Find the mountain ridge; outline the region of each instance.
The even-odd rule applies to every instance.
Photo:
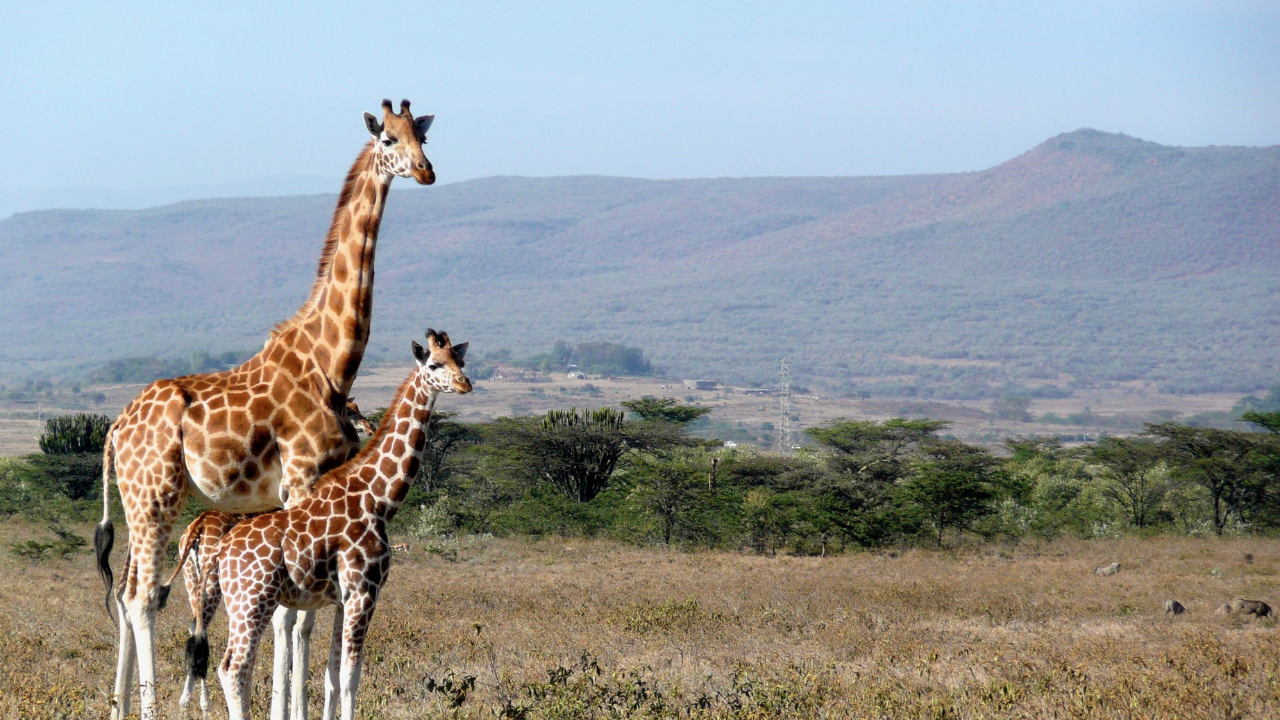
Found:
[[[1052,370],[1085,383],[1134,376],[1174,390],[1262,387],[1280,374],[1268,350],[1280,336],[1274,322],[1280,256],[1280,148],[1178,148],[1089,129],[1060,134],[997,166],[976,172],[935,175],[651,180],[596,176],[483,178],[424,190],[393,186],[382,228],[371,360],[397,357],[390,347],[429,324],[465,334],[483,347],[535,352],[557,338],[637,343],[670,372],[744,381],[770,381],[781,353],[792,355],[799,375],[832,392],[930,392],[996,392]],[[92,363],[56,352],[76,338],[90,340],[101,359],[254,346],[304,299],[333,209],[334,194],[190,201],[144,210],[34,211],[0,221],[0,262],[10,269],[0,284],[0,304],[18,310],[0,320],[0,374],[69,371]],[[1001,370],[953,377],[891,357],[957,355],[1000,358]],[[788,335],[776,350],[754,346],[760,335]],[[891,387],[883,376],[913,376]]]

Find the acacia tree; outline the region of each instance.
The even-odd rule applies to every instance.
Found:
[[[1149,438],[1129,438],[1109,437],[1100,441],[1087,452],[1088,459],[1101,467],[1106,483],[1102,493],[1122,506],[1134,527],[1142,528],[1148,525],[1167,488],[1162,467],[1164,453],[1162,448]]]
[[[1263,412],[1259,411],[1247,411],[1241,416],[1241,420],[1259,427],[1272,434],[1280,434],[1280,411]]]
[[[1253,433],[1185,426],[1170,422],[1147,426],[1146,435],[1156,440],[1177,473],[1202,486],[1210,493],[1215,533],[1221,536],[1232,514],[1247,522],[1252,510],[1261,508],[1266,500],[1267,489],[1264,477],[1256,462],[1259,444]]]
[[[672,445],[679,441],[678,433],[658,423],[629,423],[622,411],[605,407],[592,411],[575,409],[549,411],[544,417],[508,419],[496,423],[496,440],[514,450],[513,456],[526,474],[546,481],[567,498],[576,502],[588,502],[609,486],[622,455],[633,450],[649,450]]]
[[[895,419],[884,422],[840,420],[826,426],[806,429],[806,433],[823,447],[826,472],[815,482],[814,491],[818,499],[818,508],[829,522],[845,537],[865,545],[873,545],[883,541],[894,532],[895,517],[893,503],[894,488],[911,474],[913,459],[925,444],[936,441],[936,433],[948,425],[945,421]]]
[[[631,496],[656,519],[665,544],[670,545],[675,530],[687,525],[690,513],[704,501],[704,495],[711,492],[706,480],[710,467],[708,455],[691,449],[680,449],[670,453],[641,455],[631,462],[628,474],[635,481]]]
[[[440,489],[451,473],[451,469],[447,461],[464,444],[477,441],[480,437],[474,428],[450,420],[456,414],[445,412],[433,412],[428,420],[427,435],[423,456],[415,487],[421,487],[423,491],[434,491]]]
[[[912,475],[899,491],[900,499],[920,509],[937,530],[937,545],[942,546],[944,531],[949,528],[965,529],[978,519],[992,512],[991,501],[996,495],[996,476],[999,464],[985,449],[956,441],[933,441],[923,448],[922,458]]]
[[[653,396],[643,396],[641,399],[621,402],[622,406],[643,420],[654,421],[661,421],[684,425],[696,420],[712,412],[712,408],[684,405],[679,404],[675,399],[667,398],[660,399]]]

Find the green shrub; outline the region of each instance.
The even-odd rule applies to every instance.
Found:
[[[103,450],[112,420],[104,415],[84,413],[77,413],[69,415],[50,418],[46,421],[44,430],[39,439],[40,449],[47,454],[71,454],[94,453],[100,454]]]

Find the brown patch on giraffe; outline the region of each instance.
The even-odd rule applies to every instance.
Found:
[[[296,377],[301,374],[303,362],[301,358],[295,354],[288,354],[280,363],[281,370],[287,375]]]
[[[248,412],[252,417],[267,420],[275,410],[275,405],[269,397],[260,395],[254,397],[247,407]]]
[[[331,345],[335,344],[339,335],[339,330],[338,325],[334,318],[326,315],[323,321],[323,337],[326,342]]]
[[[247,436],[251,428],[251,422],[250,415],[244,410],[235,409],[230,411],[230,421],[229,430],[235,435],[241,437]]]
[[[262,457],[267,448],[274,440],[274,436],[269,426],[259,424],[254,427],[251,432],[249,437],[250,443],[250,455],[254,457]]]

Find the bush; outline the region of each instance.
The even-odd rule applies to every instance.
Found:
[[[64,455],[91,453],[102,454],[108,432],[112,421],[109,417],[99,414],[78,413],[70,415],[50,418],[45,422],[45,429],[38,440],[42,453]]]

